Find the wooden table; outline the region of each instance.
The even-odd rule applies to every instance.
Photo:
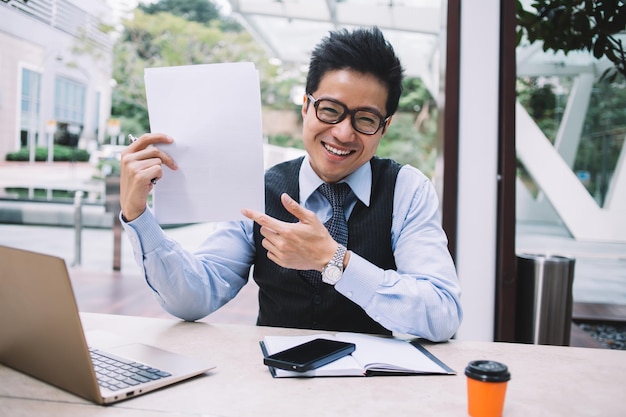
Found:
[[[0,416],[35,416],[39,415],[78,416],[272,416],[361,416],[467,416],[466,381],[463,372],[468,361],[479,359],[492,359],[508,365],[512,375],[508,388],[504,412],[504,417],[575,416],[617,416],[625,414],[624,394],[626,390],[626,352],[613,350],[466,341],[456,341],[440,344],[424,344],[428,349],[458,373],[454,376],[418,376],[273,379],[264,364],[258,342],[266,335],[290,335],[311,333],[305,330],[235,325],[220,325],[204,323],[185,323],[176,320],[82,313],[85,330],[104,330],[135,341],[151,344],[185,354],[204,358],[218,364],[215,370],[201,377],[111,406],[102,407],[0,365]]]

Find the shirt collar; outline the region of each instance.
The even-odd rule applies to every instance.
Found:
[[[362,203],[369,207],[371,194],[372,176],[371,165],[369,161],[341,181],[348,183],[348,184],[355,195]],[[312,194],[323,182],[312,169],[308,155],[306,154],[302,163],[299,175],[300,203],[304,204]]]

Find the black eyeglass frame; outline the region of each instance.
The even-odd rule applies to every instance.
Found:
[[[315,111],[316,118],[320,121],[327,124],[337,124],[341,122],[349,115],[350,115],[351,124],[354,129],[360,133],[367,135],[375,135],[387,122],[391,116],[384,117],[384,116],[374,109],[361,107],[353,109],[349,109],[345,104],[337,100],[330,98],[321,98],[317,99],[311,94],[307,92],[307,97],[309,101],[312,101]],[[319,105],[322,100],[326,100],[336,104],[343,108],[344,111],[336,121],[332,122],[320,119],[317,113]],[[381,119],[381,121],[375,131],[371,132],[364,132],[356,126],[355,117],[356,113],[360,111],[365,111],[373,114]]]

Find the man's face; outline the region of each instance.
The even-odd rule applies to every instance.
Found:
[[[328,124],[317,119],[313,103],[308,103],[305,95],[302,111],[303,123],[303,142],[310,159],[311,166],[321,179],[329,183],[338,182],[355,171],[373,157],[386,128],[381,128],[373,135],[363,134],[354,129],[349,115],[343,120],[336,124]],[[344,104],[351,110],[357,108],[368,108],[376,110],[384,117],[386,113],[385,106],[388,94],[387,88],[377,78],[370,74],[364,74],[350,70],[335,70],[327,73],[322,79],[317,90],[312,92],[313,97],[318,100],[323,99],[333,99]]]

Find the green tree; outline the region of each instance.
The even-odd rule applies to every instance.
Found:
[[[215,4],[207,0],[161,0],[155,3],[145,4],[141,4],[137,7],[147,14],[153,15],[160,13],[169,13],[173,15],[181,17],[188,21],[192,21],[204,24],[219,18],[219,10]]]
[[[113,92],[112,116],[120,119],[123,132],[147,131],[149,126],[145,95],[143,72],[145,68],[167,66],[201,64],[224,62],[253,61],[260,71],[262,90],[268,86],[267,80],[276,74],[275,66],[270,65],[265,51],[245,32],[223,32],[216,22],[207,25],[189,21],[169,13],[147,14],[136,8],[133,19],[124,22],[124,32],[114,47],[114,78],[117,84]]]
[[[584,127],[573,170],[589,172],[591,178],[583,183],[590,193],[602,204],[609,179],[613,173],[620,150],[623,145],[626,122],[626,54],[621,36],[626,28],[626,3],[622,0],[531,0],[529,10],[524,9],[522,1],[517,0],[518,45],[525,39],[531,43],[542,41],[544,51],[562,52],[567,55],[570,51],[590,52],[597,59],[605,57],[613,63],[613,67],[606,70],[594,87],[585,121]],[[551,84],[537,85],[537,79],[518,80],[518,98],[547,137],[554,142],[560,119],[558,98]],[[571,86],[571,79],[562,76],[558,82],[567,91]],[[526,182],[533,182],[528,177]]]
[[[138,6],[144,13],[152,15],[162,13],[168,13],[182,18],[188,21],[196,22],[205,25],[218,24],[223,31],[241,31],[244,29],[234,19],[220,14],[220,7],[213,2],[208,0],[161,0],[157,2],[149,4],[141,4]]]
[[[589,105],[589,110],[586,114],[580,146],[578,150],[574,166],[574,171],[584,171],[590,173],[590,180],[584,184],[592,196],[596,198],[599,204],[603,206],[610,179],[613,174],[623,147],[626,135],[626,80],[611,83],[606,80],[602,80],[594,85]]]
[[[428,176],[433,176],[436,156],[436,139],[437,119],[435,114],[419,126],[415,125],[419,118],[415,112],[399,112],[394,115],[393,119],[388,131],[381,141],[377,151],[377,155],[382,157],[391,158],[403,164],[409,164],[420,169]]]
[[[626,3],[622,0],[533,0],[531,4],[532,10],[525,10],[521,1],[517,0],[518,44],[525,37],[531,44],[537,41],[542,41],[544,51],[561,51],[566,54],[571,51],[587,51],[592,52],[595,58],[607,57],[614,64],[614,68],[608,70],[605,74],[610,80],[614,80],[619,73],[626,78],[626,54],[622,41],[616,36],[626,28]]]
[[[403,93],[400,98],[399,107],[399,111],[418,112],[426,107],[430,108],[434,107],[434,101],[428,90],[421,79],[416,77],[406,77],[403,82]]]
[[[409,164],[418,168],[429,176],[434,175],[434,170],[436,155],[437,113],[437,105],[420,78],[408,77],[403,81],[403,93],[400,99],[399,110],[394,116],[388,131],[381,142],[377,151],[377,155],[394,159],[403,164]]]

